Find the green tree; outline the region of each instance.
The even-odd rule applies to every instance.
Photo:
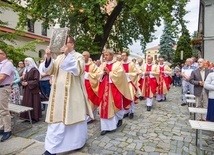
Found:
[[[192,57],[192,53],[193,51],[191,46],[190,45],[191,39],[188,29],[184,26],[182,29],[182,33],[177,44],[177,48],[175,52],[174,64],[175,63],[181,62],[179,63],[184,63],[186,59]],[[183,60],[181,60],[181,51],[183,51]]]
[[[184,16],[188,13],[184,8],[185,3],[183,2],[186,0],[180,0],[178,1],[178,5],[177,12],[175,14],[178,18],[178,22],[180,23],[181,27],[181,35],[177,44],[177,47],[175,52],[174,63],[184,63],[186,59],[191,57],[192,56],[191,39],[189,32],[186,26],[187,21],[184,20]],[[181,60],[181,53],[183,50],[183,60]]]
[[[18,62],[18,61],[22,60],[25,58],[26,58],[25,52],[29,50],[34,51],[35,51],[35,45],[42,41],[36,40],[32,41],[25,45],[21,47],[15,47],[16,43],[16,41],[18,38],[18,36],[21,36],[25,33],[21,31],[15,31],[15,33],[11,33],[1,32],[0,35],[0,48],[5,50],[7,53],[8,58],[13,60],[15,66]],[[0,14],[6,9],[7,9],[11,8],[11,4],[10,4],[0,1]],[[8,25],[9,24],[5,21],[2,21],[0,18],[0,27],[4,27]]]
[[[160,27],[161,19],[173,23],[175,25],[179,24],[178,19],[175,13],[179,13],[180,2],[185,6],[188,0],[179,0],[179,4],[177,0],[158,1],[150,0],[116,0],[110,3],[114,5],[108,12],[105,6],[111,2],[107,0],[91,0],[87,1],[83,0],[26,0],[26,7],[19,7],[21,6],[16,4],[22,0],[13,0],[14,4],[14,9],[20,13],[20,19],[18,25],[19,27],[23,27],[28,19],[29,15],[33,18],[30,20],[34,21],[39,19],[44,21],[44,25],[49,26],[49,24],[53,24],[59,23],[61,27],[70,27],[70,34],[76,37],[77,43],[79,50],[89,50],[91,53],[103,51],[104,46],[108,46],[118,51],[124,48],[126,48],[136,40],[141,40],[141,44],[144,48],[146,42],[151,42],[153,38],[152,34],[155,30],[155,25]]]
[[[165,23],[163,33],[160,39],[160,47],[159,49],[160,57],[163,57],[170,62],[172,59],[173,61],[174,56],[174,52],[175,50],[173,48],[175,44],[175,42],[173,34],[168,23]]]

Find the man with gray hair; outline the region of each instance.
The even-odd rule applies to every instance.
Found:
[[[204,81],[205,81],[207,76],[210,72],[211,71],[207,68],[205,68],[205,60],[201,58],[199,59],[198,60],[198,66],[199,68],[193,71],[192,71],[189,82],[194,85],[194,94],[196,98],[196,107],[199,108],[207,108],[208,100],[208,94],[207,90],[204,89]],[[199,117],[198,115],[198,120],[206,120],[206,116],[204,115],[200,115]]]
[[[186,100],[185,93],[186,95],[189,89],[191,95],[192,94],[194,93],[194,86],[189,82],[191,73],[193,73],[191,72],[197,68],[193,66],[192,65],[192,60],[193,59],[189,58],[187,59],[186,60],[186,66],[183,67],[181,73],[182,79],[183,77],[182,82],[182,91],[183,89],[182,96],[183,96],[182,100],[183,104],[182,102],[181,106],[185,106],[186,104]]]
[[[121,126],[124,113],[124,109],[129,107],[133,100],[129,89],[129,85],[124,70],[122,63],[113,59],[115,53],[111,50],[107,49],[102,53],[104,54],[105,62],[101,63],[100,70],[102,74],[100,80],[100,82],[98,91],[98,95],[100,98],[100,104],[99,106],[100,110],[99,110],[101,126],[101,135],[105,135],[107,132],[112,131]]]

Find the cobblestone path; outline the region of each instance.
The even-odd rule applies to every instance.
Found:
[[[187,106],[181,107],[181,91],[180,87],[173,87],[170,92],[167,96],[167,100],[164,102],[155,102],[151,112],[146,112],[145,100],[136,105],[134,118],[131,121],[128,117],[123,120],[123,125],[115,131],[107,134],[103,136],[100,136],[100,124],[99,119],[92,123],[88,125],[89,131],[89,137],[86,144],[84,148],[78,151],[71,152],[68,154],[76,154],[80,153],[91,154],[102,154],[109,155],[114,154],[135,155],[193,155],[197,154],[197,150],[195,146],[195,131],[191,129],[188,121],[190,117]],[[47,125],[43,121],[34,125],[32,129],[25,129],[17,133],[16,136],[34,139],[39,141],[44,142],[46,129]],[[203,145],[209,145],[213,150],[214,146],[214,142],[210,139],[213,133],[209,132],[203,132],[205,133],[203,137],[204,138]],[[19,130],[23,128],[24,123],[19,123]],[[212,155],[209,152],[208,155]]]

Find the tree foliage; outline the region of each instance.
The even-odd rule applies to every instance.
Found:
[[[191,47],[191,39],[190,34],[186,26],[187,21],[184,20],[184,16],[188,13],[184,8],[185,7],[183,2],[181,2],[186,0],[180,0],[178,6],[178,13],[177,11],[176,16],[178,16],[178,21],[180,22],[181,30],[181,35],[177,44],[177,47],[175,52],[174,63],[185,63],[186,59],[192,57],[192,53],[193,51]],[[181,51],[183,51],[183,60],[181,60]]]
[[[7,56],[8,58],[13,60],[15,66],[18,62],[18,61],[22,60],[25,58],[26,58],[25,52],[31,50],[31,51],[35,51],[35,45],[42,41],[36,40],[29,42],[25,45],[21,47],[15,47],[16,45],[16,40],[17,40],[19,36],[23,36],[24,32],[19,31],[15,31],[15,33],[11,33],[3,32],[0,33],[0,48],[4,49],[7,53]],[[11,8],[11,5],[7,3],[1,2],[0,0],[0,14],[6,9]],[[5,27],[9,24],[5,21],[2,21],[0,18],[0,27]]]
[[[30,15],[32,22],[39,19],[44,21],[44,25],[48,27],[50,23],[54,25],[58,22],[61,27],[66,27],[70,28],[70,33],[77,39],[77,46],[81,50],[89,50],[91,53],[103,51],[104,46],[112,48],[118,51],[131,45],[133,41],[140,40],[143,47],[145,47],[146,42],[151,42],[153,38],[152,33],[155,32],[155,25],[160,27],[161,19],[177,25],[182,19],[177,18],[176,14],[180,14],[180,2],[184,8],[188,0],[168,0],[166,1],[162,0],[158,1],[154,0],[116,0],[112,2],[113,6],[108,12],[107,9],[109,2],[108,0],[91,0],[87,1],[83,0],[26,0],[26,7],[20,7],[17,3],[21,3],[21,0],[14,0],[14,9],[19,12],[20,17],[18,27],[24,27]]]
[[[175,52],[175,56],[174,61],[176,63],[181,62],[179,63],[184,63],[186,59],[192,57],[192,53],[193,51],[191,46],[190,45],[191,39],[188,29],[184,26],[182,29],[182,35],[181,35],[177,44],[177,48]],[[181,60],[181,51],[183,51],[183,60]]]
[[[172,59],[173,61],[174,56],[174,52],[175,50],[173,48],[176,42],[175,42],[173,34],[168,23],[165,23],[163,33],[160,39],[160,47],[159,49],[160,57],[163,57],[170,62]]]

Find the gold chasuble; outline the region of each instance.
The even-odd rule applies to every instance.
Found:
[[[109,74],[103,74],[100,81],[101,81],[99,87],[99,91],[98,91],[100,99],[100,118],[108,119],[114,117],[116,113],[124,108],[129,108],[130,105],[133,100],[132,95],[131,97],[129,86],[123,67],[122,63],[117,61],[112,61],[111,63],[107,63],[105,62],[101,64],[100,69],[102,71],[103,71],[105,67],[109,69]],[[125,100],[127,104],[122,103],[124,102]]]
[[[93,61],[89,61],[89,63],[85,65],[85,75],[86,73],[85,80],[85,86],[87,93],[90,105],[91,106],[93,111],[99,106],[100,101],[98,96],[98,92],[99,80],[100,74],[101,74],[99,69]]]
[[[171,71],[170,67],[167,65],[158,65],[158,70],[159,68],[160,73],[157,79],[158,85],[157,90],[157,94],[167,94],[168,90],[169,92],[171,81],[172,83]]]
[[[66,56],[63,54],[58,56],[56,60],[55,61],[51,60],[51,64],[44,70],[47,72],[51,75],[54,75],[53,79],[54,78],[51,90],[49,101],[46,118],[46,122],[49,123],[58,123],[62,122],[66,125],[72,125],[86,120],[86,112],[92,118],[94,117],[93,116],[91,108],[88,102],[87,96],[84,84],[84,64],[85,66],[84,58],[82,55],[74,51]],[[75,75],[60,68],[64,60],[68,61],[68,64],[70,59],[76,60],[74,61],[77,62],[75,67],[76,75]],[[68,70],[69,68],[74,67],[71,65],[67,65]]]
[[[139,85],[138,82],[138,74],[140,73],[137,68],[133,62],[125,63],[124,61],[123,66],[127,77],[128,83],[129,81],[129,86],[130,92],[132,96],[132,98],[134,98],[135,103],[137,103],[138,95],[138,91],[137,93]]]

